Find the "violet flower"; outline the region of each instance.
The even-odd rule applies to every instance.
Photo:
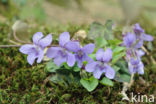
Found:
[[[144,66],[141,60],[139,59],[137,59],[131,58],[129,62],[128,63],[128,67],[130,74],[136,73],[140,74],[144,74]]]
[[[33,39],[33,43],[35,44],[26,44],[21,46],[19,50],[24,54],[27,54],[28,55],[27,58],[28,63],[31,65],[34,63],[35,59],[37,59],[37,63],[40,63],[42,60],[44,56],[44,50],[47,46],[51,44],[52,40],[52,36],[51,34],[47,35],[44,39],[43,36],[45,36],[41,33],[43,32],[39,32],[35,33],[32,39]]]
[[[146,41],[153,41],[153,37],[151,35],[145,34],[143,29],[142,29],[138,23],[134,25],[134,29],[132,30],[134,30],[134,34],[129,32],[125,35],[124,34],[123,40],[123,44],[128,48],[141,48],[143,46],[143,42]]]
[[[129,71],[131,74],[134,73],[143,74],[144,72],[144,66],[141,60],[141,56],[145,55],[144,54],[144,51],[140,50],[139,47],[140,49],[143,45],[143,42],[146,41],[152,41],[153,39],[153,37],[144,33],[144,31],[140,26],[138,23],[134,25],[134,33],[136,34],[133,34],[129,32],[125,35],[124,35],[123,39],[123,43],[127,48],[126,59],[128,63]]]
[[[144,74],[144,66],[141,60],[141,57],[145,54],[144,51],[140,50],[132,49],[131,50],[127,50],[127,56],[126,54],[127,57],[126,58],[128,63],[128,67],[130,74],[136,73],[140,74]]]
[[[130,74],[132,74],[138,72],[139,74],[143,74],[144,72],[144,66],[142,62],[141,61],[141,56],[145,55],[144,54],[144,53],[143,51],[138,49],[138,48],[135,47],[139,45],[140,45],[140,47],[144,44],[140,44],[138,40],[138,44],[137,42],[136,39],[137,41],[135,34],[129,33],[127,33],[125,37],[124,35],[123,42],[123,44],[127,47],[126,58],[126,59],[128,63],[128,67]]]
[[[115,73],[114,69],[107,63],[112,59],[112,50],[108,48],[104,53],[104,50],[103,49],[99,49],[96,54],[96,60],[98,61],[94,61],[92,62],[87,64],[85,68],[86,71],[89,72],[93,72],[94,77],[98,79],[100,79],[101,76],[104,72],[105,74],[105,76],[110,79],[113,79],[115,77]]]
[[[75,59],[76,57],[78,67],[81,68],[83,64],[84,61],[87,61],[89,63],[93,61],[93,59],[92,59],[87,55],[90,54],[94,51],[95,47],[95,45],[93,44],[89,44],[87,45],[86,45],[82,48],[80,48],[80,45],[76,51],[74,51],[75,53]]]
[[[146,41],[153,41],[153,37],[151,35],[145,34],[144,29],[142,29],[138,23],[136,24],[135,24],[133,29],[135,34],[136,34],[136,40],[139,42],[136,44],[136,48],[141,48],[142,45],[143,47],[143,42]]]
[[[79,43],[78,42],[70,41],[70,36],[68,32],[64,32],[60,35],[59,40],[59,46],[57,47],[52,47],[47,50],[47,56],[48,58],[52,58],[54,59],[54,63],[58,66],[60,66],[62,63],[67,62],[68,66],[72,66],[74,65],[76,60],[75,61],[75,56],[69,51],[72,51],[73,52],[78,50],[79,46]]]
[[[134,29],[135,34],[139,34],[144,33],[144,29],[141,28],[139,24],[140,23],[137,23],[135,24],[133,29]]]
[[[123,44],[128,48],[130,48],[135,44],[136,40],[136,35],[129,32],[125,35],[124,34],[123,40]]]

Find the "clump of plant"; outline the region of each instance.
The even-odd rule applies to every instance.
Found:
[[[74,38],[70,39],[70,35],[69,32],[64,32],[60,34],[59,39],[59,45],[52,45],[52,35],[50,34],[44,37],[44,35],[40,32],[35,33],[32,39],[34,43],[22,45],[19,49],[21,53],[29,55],[27,57],[28,64],[33,65],[36,59],[39,64],[46,56],[49,61],[45,69],[49,72],[54,73],[50,79],[55,84],[62,83],[66,85],[72,83],[74,83],[87,89],[89,92],[92,91],[100,84],[108,86],[113,86],[115,81],[123,82],[124,86],[130,87],[133,82],[133,77],[136,73],[140,74],[144,74],[144,65],[141,58],[145,53],[142,49],[144,41],[153,41],[153,37],[145,33],[138,23],[134,25],[131,32],[123,33],[122,36],[123,40],[117,39],[113,34],[113,30],[114,26],[111,21],[108,21],[105,26],[101,26],[100,24],[96,23],[92,24],[88,33],[88,38],[93,42],[86,45],[83,44],[79,38]],[[126,99],[125,89],[123,89],[122,93]]]

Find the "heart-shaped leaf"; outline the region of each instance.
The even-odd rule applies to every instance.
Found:
[[[101,37],[107,40],[111,40],[114,39],[112,28],[113,22],[111,20],[107,20],[105,24],[106,25],[99,24],[101,23],[94,22],[90,25],[90,29],[88,33],[88,38],[94,40],[95,42],[97,37]]]
[[[87,78],[82,78],[80,81],[80,82],[83,86],[85,88],[90,92],[94,90],[98,85],[98,79],[97,79],[92,76],[92,78],[91,76],[88,80]]]

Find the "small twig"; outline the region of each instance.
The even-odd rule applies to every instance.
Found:
[[[21,44],[12,40],[9,40],[9,42],[15,45],[19,45]]]
[[[17,47],[21,47],[23,45],[0,45],[0,48],[4,48]],[[57,47],[59,45],[48,45],[50,46],[46,46],[49,47]],[[29,44],[28,42],[27,44]]]
[[[107,96],[109,96],[111,92],[110,87],[108,87],[108,92]]]
[[[123,96],[122,100],[128,100],[129,102],[129,99],[126,93],[127,90],[133,85],[134,79],[133,80],[134,76],[134,72],[131,76],[130,83],[124,82],[123,84],[123,88],[121,92],[121,93]]]
[[[0,48],[4,48],[17,47],[21,47],[21,45],[0,45]]]
[[[156,65],[156,62],[154,58],[152,58],[154,57],[150,55],[150,52],[148,52],[148,51],[145,47],[141,47],[143,50],[144,51],[146,52],[148,56],[150,56],[150,58],[152,62],[152,63]]]
[[[129,84],[129,88],[133,85],[134,79],[134,72],[131,76],[130,83]]]
[[[140,47],[144,50],[142,51],[145,51],[147,55],[151,55],[150,54],[144,46]]]
[[[17,41],[21,43],[28,43],[28,42],[21,40],[16,36],[16,31],[13,31],[13,36],[15,39]]]

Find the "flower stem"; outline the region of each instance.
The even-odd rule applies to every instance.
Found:
[[[131,76],[130,83],[125,82],[123,83],[123,87],[121,93],[123,95],[123,99],[121,100],[125,100],[129,101],[129,99],[126,93],[127,91],[132,85],[134,81],[133,77],[134,79],[134,72]]]
[[[0,48],[5,48],[16,47],[20,47],[22,45],[0,45]]]
[[[21,47],[23,45],[0,45],[0,48],[4,48],[17,47]],[[57,47],[59,45],[48,45],[50,46],[46,46],[49,47]],[[30,44],[29,42],[28,44]]]

